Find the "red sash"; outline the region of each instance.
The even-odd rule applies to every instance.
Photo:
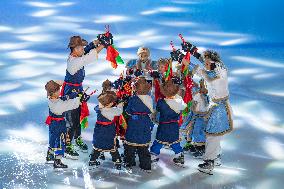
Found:
[[[97,121],[96,124],[100,124],[101,125],[106,126],[110,125],[114,123],[114,121],[109,122]]]
[[[135,112],[131,114],[135,115],[148,115],[148,113],[144,112]]]
[[[159,124],[165,124],[174,123],[178,123],[178,120],[169,120],[171,121],[159,122]]]
[[[82,86],[82,83],[77,84],[65,82],[64,80],[64,82],[61,89],[60,96],[63,96],[64,94],[64,90],[66,85],[74,86],[77,87]]]
[[[58,118],[53,117],[49,116],[48,116],[45,122],[47,125],[50,125],[52,121],[63,121],[64,119],[64,117]]]

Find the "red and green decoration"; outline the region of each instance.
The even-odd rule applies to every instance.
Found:
[[[110,45],[112,46],[108,46],[107,49],[107,53],[106,60],[110,61],[111,63],[111,65],[115,70],[118,66],[118,64],[124,64],[124,62],[120,56],[118,51],[117,50],[114,46],[115,45]]]
[[[173,75],[172,70],[172,62],[170,61],[166,66],[166,70],[167,70],[164,75],[165,81],[167,81],[171,79]]]
[[[184,82],[183,82],[185,89],[185,94],[183,98],[183,100],[187,105],[187,107],[183,110],[182,114],[183,116],[187,116],[190,111],[190,108],[192,104],[192,93],[193,81],[189,70],[188,67],[183,64],[182,67],[182,72],[184,76]],[[187,52],[184,58],[190,62],[190,52]],[[184,44],[185,42],[185,41],[182,35],[180,33],[179,36],[181,39]],[[174,51],[174,47],[172,45],[172,47]]]
[[[185,95],[183,99],[187,106],[183,111],[182,113],[184,117],[185,116],[189,114],[190,108],[192,104],[192,92],[193,82],[192,78],[188,69],[189,68],[184,66],[186,65],[182,65],[182,71],[185,77],[184,79]],[[190,61],[190,54],[188,51],[185,57],[185,58]]]
[[[120,64],[124,64],[124,62],[120,56],[118,51],[117,50],[114,45],[111,45],[107,47],[107,51],[106,60],[110,61],[113,68],[116,69],[119,63]],[[108,38],[109,32],[109,26],[106,26],[106,32],[105,34]]]
[[[82,129],[86,129],[88,126],[88,116],[90,115],[87,102],[82,102],[81,107],[80,121],[80,125]],[[96,93],[97,90],[95,90],[89,94],[91,96]],[[88,88],[84,91],[86,92]]]
[[[87,102],[82,102],[81,108],[80,123],[82,129],[86,129],[88,126],[88,117],[90,114],[89,115],[89,111],[88,107]]]

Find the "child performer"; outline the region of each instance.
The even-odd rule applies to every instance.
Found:
[[[231,112],[231,108],[229,102],[229,95],[228,82],[227,69],[223,63],[218,53],[207,49],[204,53],[204,70],[197,65],[190,63],[184,59],[183,62],[186,65],[200,76],[203,77],[208,87],[208,93],[211,101],[215,103],[210,109],[208,115],[208,121],[207,125],[205,129],[206,135],[206,144],[204,158],[204,163],[198,165],[198,170],[206,173],[211,174],[214,168],[214,164],[220,161],[221,148],[220,143],[222,138],[224,134],[231,132],[233,128],[233,124]]]
[[[153,102],[152,97],[148,95],[151,89],[151,86],[144,77],[140,77],[135,84],[135,88],[136,94],[132,96],[129,100],[125,111],[129,115],[128,124],[125,136],[125,150],[124,154],[125,154],[126,167],[131,170],[131,167],[136,165],[135,160],[135,152],[137,151],[139,158],[140,165],[139,166],[142,170],[147,172],[151,172],[151,158],[150,153],[148,149],[151,141],[151,130],[154,126],[151,120],[149,115],[153,113]]]
[[[68,166],[62,163],[61,159],[64,154],[65,150],[65,144],[67,128],[66,129],[66,124],[63,113],[69,110],[72,110],[78,108],[80,104],[80,98],[78,97],[78,93],[74,92],[60,98],[60,84],[52,80],[45,85],[45,88],[49,99],[48,103],[49,109],[49,115],[46,120],[46,122],[49,126],[49,149],[47,153],[47,160],[51,160],[55,158],[53,164],[54,168],[67,168]],[[82,100],[87,101],[91,97],[83,93]]]
[[[193,103],[191,107],[191,111],[189,116],[184,124],[187,128],[186,127],[187,133],[187,142],[184,148],[184,150],[190,150],[190,151],[195,158],[202,158],[203,155],[205,150],[205,144],[206,140],[205,133],[206,122],[205,118],[208,112],[209,106],[209,100],[207,94],[207,89],[205,88],[205,84],[203,79],[201,79],[199,83],[200,83],[200,88],[196,82],[194,86],[192,89]]]
[[[100,165],[100,162],[96,160],[99,158],[101,152],[110,152],[113,161],[115,165],[116,169],[121,170],[121,158],[116,145],[116,129],[114,121],[113,121],[115,116],[119,116],[123,111],[123,105],[119,104],[117,107],[113,107],[117,100],[115,92],[111,91],[105,91],[100,95],[98,97],[99,105],[95,108],[97,115],[97,121],[94,129],[93,140],[93,150],[90,155],[89,166],[96,166]]]
[[[180,147],[179,127],[178,123],[181,112],[186,106],[186,105],[181,98],[177,98],[176,96],[179,90],[179,86],[173,83],[171,79],[164,82],[161,86],[161,92],[165,97],[164,99],[160,99],[157,104],[156,109],[157,112],[160,112],[159,123],[156,135],[156,139],[151,147],[151,157],[153,163],[159,160],[158,156],[162,147],[166,145],[170,146],[174,152],[175,152],[176,156],[173,160],[175,164],[180,165],[184,165],[184,159],[183,150],[181,146]]]

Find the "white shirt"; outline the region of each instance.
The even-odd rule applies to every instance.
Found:
[[[178,97],[177,99],[177,97],[173,99],[166,99],[165,97],[165,101],[169,106],[169,107],[177,113],[179,113],[186,108],[186,104],[184,103],[183,99]]]
[[[210,99],[220,99],[228,96],[229,94],[228,84],[227,71],[226,69],[221,69],[221,68],[217,70],[217,77],[213,79],[208,78],[208,77],[204,69],[202,69],[198,66],[197,65],[196,73],[206,81],[208,92]]]
[[[49,108],[51,112],[57,115],[62,115],[64,112],[78,108],[80,104],[80,97],[76,97],[76,98],[63,101],[64,100],[58,99],[49,99],[48,104]]]
[[[202,94],[198,92],[199,93],[195,93],[193,96],[193,111],[196,112],[207,112],[209,108],[209,103],[207,103],[205,97],[202,95],[204,94]]]
[[[67,71],[72,75],[76,74],[76,72],[88,64],[89,64],[93,62],[98,59],[98,55],[96,49],[92,49],[89,53],[80,57],[74,57],[70,55],[69,56],[67,62]]]
[[[103,108],[101,108],[101,114],[106,118],[112,121],[113,120],[115,116],[120,116],[123,112],[123,106],[119,104],[117,107]]]

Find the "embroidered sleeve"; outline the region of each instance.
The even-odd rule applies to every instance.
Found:
[[[67,65],[67,71],[72,75],[73,75],[79,70],[88,64],[92,63],[93,61],[97,60],[97,56],[98,56],[96,49],[92,49],[90,52],[85,55],[84,55],[81,57],[74,57],[71,59],[69,58]]]
[[[85,54],[89,53],[92,49],[96,48],[96,45],[92,42],[90,43],[84,48]]]
[[[136,60],[134,59],[130,60],[129,60],[126,65],[127,68],[133,68],[136,64]]]

